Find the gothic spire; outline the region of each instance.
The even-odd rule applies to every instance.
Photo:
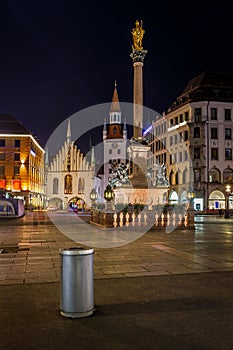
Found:
[[[121,122],[121,112],[119,100],[117,89],[117,85],[115,80],[114,88],[111,105],[109,115],[110,113],[110,124],[120,124]]]
[[[71,142],[71,129],[70,118],[68,119],[67,134],[67,144],[70,144]]]
[[[121,113],[121,111],[120,107],[118,94],[117,89],[117,84],[115,79],[114,89],[112,99],[111,107],[110,109],[110,113],[114,112],[118,112]]]

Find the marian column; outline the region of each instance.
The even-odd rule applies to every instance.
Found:
[[[131,167],[129,176],[130,184],[127,183],[118,188],[114,189],[116,202],[123,203],[141,203],[146,204],[151,207],[151,206],[159,203],[163,204],[167,191],[167,185],[158,187],[155,187],[148,175],[147,163],[148,155],[151,153],[150,148],[143,137],[143,67],[144,61],[147,51],[143,50],[142,41],[145,32],[142,27],[142,23],[137,20],[135,24],[135,28],[131,31],[133,40],[132,51],[130,57],[132,58],[134,70],[134,98],[133,111],[134,133],[127,150],[129,157]]]
[[[142,137],[143,119],[143,75],[142,70],[145,56],[147,52],[146,50],[143,50],[142,42],[145,31],[142,27],[142,20],[140,25],[137,19],[135,23],[135,28],[132,29],[131,34],[132,32],[133,43],[132,48],[132,52],[130,56],[132,58],[134,70],[134,109],[133,113],[134,121],[134,138],[138,139],[138,138]]]
[[[146,176],[147,172],[147,162],[148,152],[150,151],[150,147],[146,145],[143,141],[142,135],[143,125],[143,77],[142,70],[145,56],[147,52],[146,50],[143,50],[142,41],[145,32],[142,26],[142,20],[140,24],[138,20],[135,23],[135,28],[131,31],[133,40],[132,51],[130,56],[133,60],[134,74],[134,94],[133,113],[134,132],[131,144],[128,149],[129,159],[131,160],[132,166],[130,179],[132,184],[134,188],[147,188],[148,184]]]

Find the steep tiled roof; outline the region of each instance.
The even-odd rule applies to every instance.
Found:
[[[119,99],[117,90],[116,85],[115,83],[115,87],[113,93],[112,101],[110,111],[110,113],[115,112],[119,112],[119,113],[121,112],[120,107]]]
[[[24,126],[11,115],[7,115],[7,114],[5,115],[0,115],[0,134],[31,134]]]

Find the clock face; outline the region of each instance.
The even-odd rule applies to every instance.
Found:
[[[112,143],[112,148],[114,149],[118,147],[118,144],[116,143]]]

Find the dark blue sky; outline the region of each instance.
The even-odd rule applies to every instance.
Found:
[[[97,104],[110,102],[112,95],[115,79],[117,79],[119,97],[121,102],[133,102],[133,69],[130,56],[131,50],[131,30],[134,26],[136,19],[143,20],[145,32],[143,47],[148,51],[144,67],[144,105],[162,113],[182,91],[188,81],[203,71],[209,70],[233,73],[232,36],[233,32],[232,17],[232,5],[222,1],[215,4],[211,1],[180,2],[168,1],[159,2],[143,1],[131,1],[131,6],[125,1],[77,1],[69,0],[25,1],[6,1],[2,0],[0,6],[1,19],[0,24],[0,82],[0,113],[11,113],[32,132],[36,134],[43,147],[54,129],[69,116],[82,109]]]

